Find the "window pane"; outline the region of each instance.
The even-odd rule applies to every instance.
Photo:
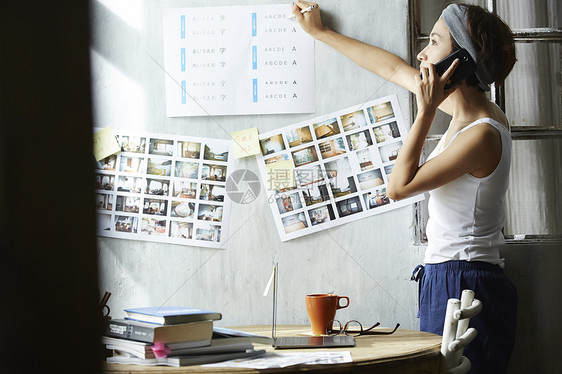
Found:
[[[429,35],[433,26],[438,19],[443,9],[448,6],[451,2],[451,0],[418,0],[418,14],[420,25],[420,30],[422,34]],[[484,8],[487,8],[487,4],[486,0],[466,0],[462,3],[478,5]]]
[[[561,94],[560,89],[560,44],[554,43],[517,43],[517,61],[513,70],[506,80],[505,87],[505,98],[506,113],[511,122],[511,126],[561,126],[560,111]]]
[[[562,14],[562,3],[558,0],[535,0],[531,1],[527,0],[506,0],[502,1],[497,1],[497,12],[506,22],[512,29],[527,28],[540,28],[549,27],[553,28],[560,27],[561,23],[560,15]]]
[[[512,29],[529,28],[557,28],[561,26],[562,4],[559,0],[501,0],[496,1],[497,13]],[[430,30],[442,11],[452,1],[448,0],[418,0],[419,5],[418,12],[422,34],[429,34]],[[468,0],[463,3],[478,5],[487,9],[488,1],[484,0]]]
[[[513,141],[511,174],[510,175],[510,184],[507,195],[507,220],[505,230],[506,235],[524,234],[545,235],[562,235],[562,195],[561,191],[562,185],[562,139],[547,139],[545,140],[523,140]]]

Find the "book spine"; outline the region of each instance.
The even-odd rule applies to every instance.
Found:
[[[179,315],[158,316],[149,314],[137,313],[132,312],[125,310],[125,319],[134,321],[157,324],[158,325],[171,325],[183,323],[198,322],[210,320],[222,320],[222,313],[206,313]]]
[[[134,325],[119,321],[109,320],[106,331],[106,335],[109,336],[126,339],[152,343],[154,342],[154,329],[149,327],[143,326]]]
[[[187,317],[182,315],[178,316],[165,316],[163,324],[167,325],[192,322],[196,322],[212,320],[213,321],[222,319],[222,314],[218,313],[207,313],[203,314],[194,315]]]

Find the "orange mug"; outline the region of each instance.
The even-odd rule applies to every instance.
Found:
[[[306,303],[307,311],[311,324],[313,335],[325,335],[327,325],[330,321],[335,319],[336,310],[348,307],[349,305],[349,297],[345,296],[340,296],[332,294],[313,294],[309,295],[306,295]],[[340,300],[346,299],[346,305],[341,305]]]

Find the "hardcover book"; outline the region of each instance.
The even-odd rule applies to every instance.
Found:
[[[134,320],[165,325],[192,322],[211,320],[219,320],[223,317],[221,313],[217,312],[194,308],[171,306],[163,306],[159,307],[145,307],[125,309],[126,319]]]
[[[212,339],[211,344],[203,346],[201,344],[207,341],[182,342],[165,344],[168,350],[167,356],[192,355],[215,354],[237,352],[245,352],[254,348],[252,343],[236,338],[223,338],[219,339]],[[149,343],[129,340],[104,336],[101,343],[105,344],[106,349],[113,350],[117,356],[131,355],[143,359],[152,359],[157,357],[152,349],[153,344]]]
[[[212,320],[170,325],[161,325],[130,320],[122,319],[113,319],[108,321],[105,335],[119,338],[151,343],[159,342],[165,344],[170,343],[202,341],[202,345],[209,345],[213,334],[213,324]]]

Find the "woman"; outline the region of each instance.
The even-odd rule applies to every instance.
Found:
[[[449,298],[459,298],[463,289],[472,289],[483,304],[483,311],[470,322],[478,331],[477,339],[466,347],[464,353],[471,360],[473,373],[505,373],[514,341],[517,298],[515,289],[503,272],[503,262],[498,249],[504,241],[501,231],[505,217],[504,203],[508,180],[511,152],[511,142],[506,115],[484,95],[491,82],[503,82],[516,62],[514,43],[510,29],[500,18],[477,6],[451,5],[445,9],[431,31],[429,44],[418,54],[420,70],[411,67],[396,55],[384,50],[336,33],[322,24],[318,5],[304,1],[296,1],[292,11],[302,28],[315,38],[331,46],[363,67],[415,93],[418,113],[398,156],[387,189],[387,196],[395,200],[430,191],[429,218],[427,227],[428,245],[424,260],[426,264],[420,287],[420,330],[442,334],[446,305]],[[477,64],[477,71],[452,88],[444,90],[445,84],[460,62],[456,59],[441,77],[436,74],[434,65],[459,48],[465,48]],[[420,165],[420,154],[437,108],[453,116],[448,129],[426,163]],[[300,10],[312,6],[312,10],[301,14]]]

